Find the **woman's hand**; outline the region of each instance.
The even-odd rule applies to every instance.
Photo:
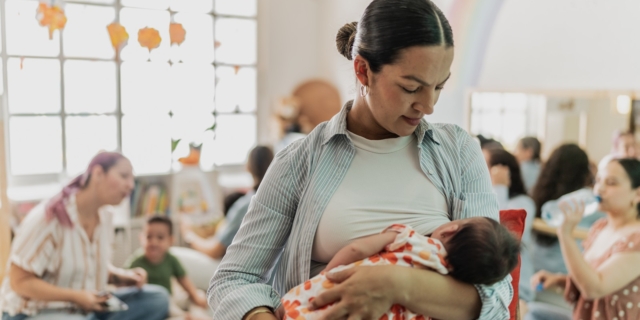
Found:
[[[531,286],[534,291],[541,291],[540,288],[546,290],[554,286],[558,286],[563,287],[566,285],[567,276],[566,275],[550,273],[549,271],[541,270],[532,276],[530,282]]]
[[[559,207],[562,211],[564,215],[564,219],[562,224],[558,230],[559,233],[563,233],[565,235],[571,235],[573,231],[582,219],[584,214],[585,206],[583,201],[572,200],[571,202],[560,202]]]
[[[147,273],[144,269],[140,268],[135,268],[127,270],[121,269],[117,269],[117,272],[113,273],[114,280],[113,282],[118,286],[135,286],[140,288],[147,283]]]
[[[105,307],[104,303],[109,299],[109,295],[104,295],[100,296],[94,292],[88,291],[76,291],[73,296],[71,302],[75,304],[84,311],[95,312],[105,311]]]
[[[328,273],[327,278],[336,284],[333,288],[329,289],[316,297],[310,304],[310,310],[316,310],[332,303],[336,302],[338,303],[321,316],[323,320],[341,319],[377,319],[390,309],[395,302],[395,291],[392,286],[395,282],[393,278],[395,269],[391,266],[365,266],[363,267],[355,267],[333,273]]]
[[[494,185],[503,185],[509,187],[510,187],[511,181],[510,175],[510,171],[508,167],[503,165],[494,165],[494,166],[490,168],[490,173],[493,186]]]

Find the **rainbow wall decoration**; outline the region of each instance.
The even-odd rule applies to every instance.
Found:
[[[454,64],[452,68],[452,83],[454,87],[462,89],[466,87],[477,85],[481,74],[485,56],[497,17],[503,5],[504,0],[453,0],[445,13],[447,16],[454,32],[455,52]]]

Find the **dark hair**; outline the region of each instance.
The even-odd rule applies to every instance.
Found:
[[[541,208],[547,202],[551,200],[555,200],[566,194],[583,188],[591,184],[594,178],[590,167],[590,163],[587,154],[580,147],[575,144],[563,144],[554,150],[546,162],[542,167],[538,180],[532,191],[531,196],[535,203],[536,207],[536,217],[541,217],[542,212]],[[539,233],[534,230],[536,240],[539,244],[548,245],[555,243],[558,238]]]
[[[437,46],[444,45],[448,47],[453,47],[453,36],[451,27],[447,19],[437,6],[428,0],[373,0],[366,8],[359,22],[348,23],[341,28],[336,37],[337,50],[350,61],[358,54],[367,60],[372,72],[377,73],[385,65],[394,63],[399,56],[400,50],[415,46]]]
[[[623,168],[627,174],[631,182],[631,187],[634,189],[640,187],[640,163],[637,159],[629,158],[622,159],[615,159],[610,162],[618,162]],[[640,218],[640,202],[637,206],[637,210],[638,214],[637,218]]]
[[[253,176],[255,180],[254,190],[257,190],[269,167],[274,157],[273,151],[269,147],[263,146],[257,146],[250,151],[248,158],[248,169]]]
[[[503,279],[517,266],[520,250],[520,243],[508,229],[493,219],[483,217],[484,223],[465,223],[452,237],[447,244],[447,261],[453,269],[451,276],[465,283],[490,285]]]
[[[232,205],[239,199],[245,195],[245,192],[235,191],[225,197],[224,198],[223,202],[224,210],[224,216],[226,217],[227,214]]]
[[[503,165],[508,167],[510,174],[509,199],[520,195],[526,195],[526,192],[521,174],[519,165],[516,158],[512,154],[505,150],[501,149],[497,149],[493,148],[486,151],[490,154],[489,166],[492,167],[496,165]]]
[[[482,135],[478,134],[477,137],[480,143],[481,149],[485,150],[500,149],[504,149],[504,148],[500,142],[491,138],[487,138]]]
[[[168,217],[164,216],[154,215],[156,216],[151,216],[147,221],[147,225],[150,225],[156,223],[163,224],[167,226],[169,230],[169,235],[173,235],[173,224],[171,220]]]
[[[89,184],[91,179],[91,174],[94,167],[100,166],[105,173],[107,172],[122,159],[126,159],[123,155],[117,152],[101,152],[93,157],[84,173],[71,180],[67,185],[46,204],[45,209],[45,216],[48,221],[52,219],[56,218],[63,227],[72,227],[73,225],[66,208],[68,198],[79,190],[86,188]]]
[[[519,140],[522,147],[526,149],[531,149],[532,151],[532,160],[536,160],[540,161],[541,144],[539,140],[537,138],[533,137],[525,137]]]

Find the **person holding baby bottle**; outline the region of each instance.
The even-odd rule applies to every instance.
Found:
[[[531,279],[531,286],[546,288],[557,286],[565,286],[565,299],[574,304],[573,319],[640,319],[640,242],[640,161],[633,159],[617,159],[609,162],[598,175],[594,191],[601,199],[599,210],[606,213],[606,217],[599,220],[591,227],[587,239],[583,242],[584,252],[583,254],[571,234],[581,220],[584,213],[584,204],[576,202],[560,204],[564,214],[564,220],[557,232],[560,245],[568,274],[554,274],[544,270],[538,272]]]

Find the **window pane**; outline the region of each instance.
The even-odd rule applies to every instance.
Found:
[[[171,158],[171,140],[169,127],[170,123],[168,115],[151,115],[129,116],[127,115],[122,117],[122,134],[123,152],[131,161],[136,174],[165,173],[169,171]]]
[[[110,7],[69,4],[64,8],[68,18],[67,24],[64,30],[63,45],[65,56],[71,56],[109,59],[114,56],[114,50],[111,44],[106,27],[115,20],[115,10]]]
[[[257,12],[257,5],[256,0],[215,0],[215,11],[219,14],[230,15],[251,16],[255,16]]]
[[[209,113],[213,112],[215,83],[214,67],[210,64],[194,64],[181,63],[175,64],[171,67],[171,86],[168,92],[170,97],[169,106],[174,114],[194,112]]]
[[[8,73],[9,113],[54,113],[60,111],[60,64],[58,60],[48,59],[33,59],[9,58],[7,63]]]
[[[123,62],[121,69],[121,92],[122,96],[121,100],[123,113],[128,114],[157,114],[168,115],[170,108],[168,85],[169,67],[169,63],[147,62]]]
[[[191,143],[200,144],[204,142],[213,142],[213,136],[210,131],[205,131],[206,129],[211,127],[214,122],[214,116],[210,113],[204,113],[192,112],[190,113],[185,113],[175,114],[171,120],[171,137],[176,140],[181,138],[181,140],[173,154],[174,160],[186,156],[189,152],[189,144]]]
[[[220,112],[232,112],[238,110],[242,112],[252,112],[256,110],[256,94],[257,90],[256,83],[256,72],[255,68],[245,67],[237,69],[232,67],[218,67],[216,70],[217,81],[216,90],[216,110]]]
[[[170,16],[168,11],[125,8],[121,10],[120,22],[126,29],[130,37],[127,45],[122,50],[121,57],[124,61],[133,60],[146,61],[150,59],[154,61],[169,61],[169,30]],[[162,39],[160,46],[149,53],[149,49],[141,47],[138,41],[138,34],[139,30],[146,27],[157,29]],[[160,2],[156,0],[151,0],[154,2]]]
[[[182,61],[189,62],[194,61],[211,63],[214,59],[214,45],[213,20],[212,16],[205,14],[179,13],[174,15],[174,21],[182,24],[186,32],[185,41],[179,46],[172,46],[171,51],[171,60],[174,62]]]
[[[54,116],[49,117],[11,117],[9,131],[10,145],[11,173],[14,175],[58,173],[62,171],[62,133],[60,117]]]
[[[213,8],[213,0],[170,0],[170,6],[171,10],[180,12],[181,11],[188,11],[206,13],[211,12]]]
[[[122,5],[126,6],[142,8],[157,9],[167,9],[169,5],[169,0],[121,0]]]
[[[9,54],[22,55],[57,56],[60,51],[59,31],[54,32],[52,41],[49,37],[48,29],[39,25],[36,19],[36,11],[39,1],[27,1],[7,0],[5,4],[7,30],[7,50]]]
[[[89,3],[106,4],[111,4],[115,2],[115,0],[65,0],[68,2],[80,2]]]
[[[64,65],[65,97],[65,112],[70,113],[105,113],[114,112],[116,108],[116,66],[114,62],[98,61],[89,61],[67,60]]]
[[[100,151],[115,151],[117,148],[117,122],[115,116],[71,116],[66,118],[66,147],[67,173],[72,176],[79,174],[84,171],[92,158]]]
[[[216,39],[219,43],[219,47],[215,51],[216,61],[231,64],[256,64],[256,21],[243,19],[229,19],[221,18],[216,21],[215,31]]]
[[[205,139],[202,152],[201,165],[203,169],[211,169],[212,163],[219,165],[244,163],[248,153],[252,147],[256,144],[256,116],[252,115],[219,115],[217,119],[216,138],[214,141]]]

